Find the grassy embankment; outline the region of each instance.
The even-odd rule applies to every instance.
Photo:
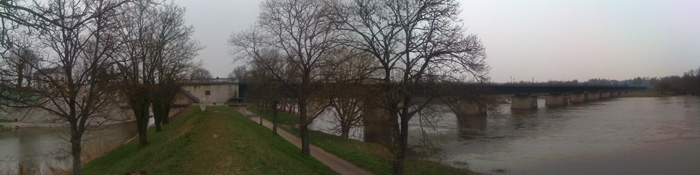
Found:
[[[310,142],[326,151],[358,166],[377,174],[392,174],[392,167],[393,155],[387,148],[378,144],[359,141],[316,131],[310,131]],[[405,174],[437,174],[441,175],[446,174],[480,174],[464,169],[457,168],[442,164],[438,162],[424,160],[420,160],[413,158],[407,158],[405,161]],[[298,123],[298,117],[284,112],[278,112],[278,119],[281,121],[293,121],[293,123]],[[272,117],[271,113],[265,113],[261,114],[255,107],[249,107],[248,110],[261,116],[267,120],[272,121]],[[293,130],[282,128],[291,133],[299,136],[298,130]]]
[[[146,147],[138,148],[136,139],[86,164],[83,169],[83,174],[123,174],[132,170],[146,170],[150,174],[337,174],[314,158],[300,155],[300,150],[280,137],[271,135],[269,129],[255,123],[229,107],[209,107],[206,112],[199,112],[198,108],[190,107],[179,114],[178,118],[167,125],[163,126],[164,132],[155,132],[153,127],[148,132],[149,143]]]

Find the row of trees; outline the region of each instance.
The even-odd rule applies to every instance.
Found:
[[[689,93],[695,95],[700,95],[700,68],[695,70],[691,70],[687,72],[682,76],[670,76],[661,78],[655,82],[654,87],[655,91],[665,94],[669,93],[678,94],[687,94]]]
[[[73,174],[80,174],[81,161],[82,137],[86,130],[108,121],[110,117],[109,111],[119,104],[126,103],[131,107],[137,120],[140,146],[146,144],[146,128],[149,117],[149,107],[153,111],[157,130],[161,130],[161,125],[167,123],[170,107],[183,79],[187,78],[185,73],[193,68],[192,59],[201,48],[191,37],[193,28],[184,24],[184,9],[171,3],[155,1],[107,0],[84,1],[74,0],[24,1],[0,0],[0,16],[2,31],[0,35],[0,50],[2,57],[0,91],[0,103],[4,106],[28,106],[45,110],[70,125],[70,139],[73,162]]]
[[[271,102],[271,109],[276,110],[276,104],[283,101],[294,102],[300,118],[300,132],[302,143],[302,154],[309,155],[309,144],[308,125],[328,108],[332,107],[337,114],[350,116],[362,113],[356,105],[362,105],[362,109],[379,109],[388,115],[391,127],[394,174],[403,174],[403,161],[407,151],[409,121],[431,105],[446,98],[439,98],[446,85],[468,81],[483,81],[488,68],[484,63],[485,53],[480,40],[474,35],[465,35],[461,20],[457,18],[460,5],[454,0],[345,0],[333,1],[311,0],[267,0],[262,3],[258,22],[250,30],[235,34],[230,38],[230,43],[237,51],[237,58],[248,62],[252,72],[266,79],[254,80],[267,82],[261,89],[265,87],[283,87],[275,93],[259,93],[261,98]],[[371,94],[363,97],[357,94]]]

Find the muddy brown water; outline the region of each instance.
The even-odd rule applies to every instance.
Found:
[[[450,166],[469,168],[478,172],[498,174],[553,174],[700,174],[700,97],[683,96],[679,97],[614,98],[577,105],[555,108],[544,107],[544,100],[538,100],[538,110],[510,111],[508,103],[498,106],[500,113],[487,116],[457,116],[450,112],[439,113],[436,120],[426,120],[422,122],[425,134],[421,130],[421,121],[416,117],[410,121],[410,143],[415,146],[420,145],[421,139],[429,138],[439,152],[432,158]],[[311,129],[333,132],[332,118],[325,116],[311,125]],[[361,140],[365,137],[362,129],[353,129],[352,138]]]
[[[0,132],[0,174],[42,174],[54,174],[61,173],[72,168],[72,158],[70,154],[70,145],[68,141],[68,128],[19,128]],[[88,131],[84,137],[84,144],[82,156],[83,161],[94,159],[115,148],[135,135],[136,135],[136,126],[133,122],[106,126],[92,131]]]

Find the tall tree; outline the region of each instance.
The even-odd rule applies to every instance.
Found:
[[[111,81],[114,73],[110,68],[112,64],[109,58],[113,56],[118,46],[114,34],[117,29],[115,23],[116,9],[127,1],[118,1],[104,0],[96,1],[52,0],[40,3],[35,1],[31,4],[21,5],[6,1],[0,2],[3,7],[13,9],[11,14],[3,14],[3,20],[10,19],[28,28],[22,30],[24,34],[31,37],[31,44],[50,52],[49,56],[36,63],[28,64],[36,70],[45,66],[50,68],[54,71],[38,71],[35,80],[48,86],[35,86],[27,91],[14,91],[14,93],[28,94],[31,98],[17,98],[15,102],[22,103],[46,110],[53,115],[69,124],[71,149],[73,160],[73,174],[80,174],[82,142],[82,136],[89,127],[98,125],[105,121],[106,115],[101,113],[114,99],[113,87],[115,83]]]
[[[157,132],[162,130],[162,125],[168,123],[168,118],[171,106],[178,91],[181,89],[183,80],[187,79],[186,73],[193,68],[193,64],[192,59],[197,55],[197,51],[203,49],[191,38],[194,31],[193,27],[185,25],[184,20],[185,9],[172,4],[164,4],[155,15],[156,20],[154,28],[154,53],[152,58],[156,71],[155,70],[154,88],[152,94],[152,108]]]
[[[418,91],[430,92],[438,90],[424,85],[429,84],[440,84],[440,82],[463,81],[466,77],[476,81],[483,80],[487,67],[483,61],[485,57],[484,50],[476,35],[463,35],[464,30],[460,24],[461,22],[457,17],[459,4],[454,0],[354,0],[334,4],[334,21],[343,24],[340,29],[349,33],[346,38],[350,46],[363,51],[373,56],[379,63],[383,76],[379,77],[383,96],[380,107],[388,111],[392,124],[392,130],[394,162],[394,174],[403,174],[405,156],[408,142],[408,124],[412,117],[429,105],[435,98],[434,94],[422,94],[425,100],[416,100]]]
[[[321,99],[316,93],[317,83],[320,79],[319,68],[327,65],[327,53],[337,45],[337,33],[333,31],[333,23],[328,17],[329,10],[321,0],[266,0],[261,5],[261,11],[256,29],[235,35],[230,41],[233,46],[239,49],[240,53],[244,55],[243,59],[253,60],[260,63],[274,75],[277,80],[286,88],[291,90],[293,95],[296,99],[300,120],[300,132],[302,143],[302,154],[310,155],[309,146],[308,125],[329,106],[321,100],[313,100],[314,98]],[[271,51],[281,54],[275,62],[285,64],[282,70],[275,70],[270,62],[262,58],[262,51]],[[282,73],[289,75],[285,77]]]
[[[186,79],[186,72],[192,68],[192,59],[201,48],[191,37],[194,29],[184,24],[184,9],[171,3],[152,1],[136,1],[122,8],[123,13],[120,14],[120,25],[119,36],[122,43],[121,51],[115,59],[116,65],[120,72],[120,91],[124,99],[131,107],[137,122],[139,137],[139,145],[144,146],[148,141],[146,136],[149,117],[149,109],[152,108],[157,130],[162,130],[161,125],[167,122],[167,118],[176,93],[180,90],[182,80]]]

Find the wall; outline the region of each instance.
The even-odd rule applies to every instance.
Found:
[[[198,99],[200,103],[223,103],[227,102],[230,98],[239,98],[238,88],[238,84],[194,84],[192,85],[183,85],[183,89],[191,94]],[[209,95],[204,95],[207,90],[212,93]]]

